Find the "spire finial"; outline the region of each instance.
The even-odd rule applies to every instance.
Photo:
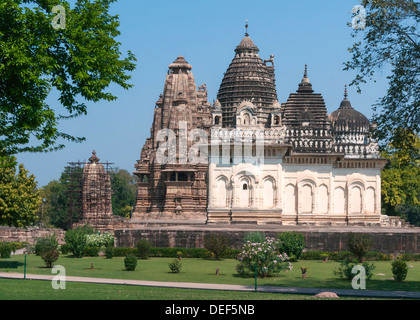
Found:
[[[307,64],[305,64],[305,67],[304,74],[303,78],[307,78]]]
[[[89,159],[90,163],[98,163],[100,159],[96,156],[96,152],[95,149],[93,149],[92,154],[92,155]]]
[[[245,29],[246,28],[245,36],[248,37],[249,35],[247,31],[248,27],[248,20],[246,19]]]
[[[347,84],[345,84],[344,96],[344,100],[347,100],[347,95],[348,97],[347,90]]]

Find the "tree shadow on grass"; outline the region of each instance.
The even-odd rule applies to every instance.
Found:
[[[311,277],[309,276],[305,279],[298,278],[288,279],[284,279],[283,283],[280,278],[277,282],[271,282],[267,281],[264,285],[268,286],[291,287],[302,287],[319,288],[342,289],[352,289],[351,280],[343,280],[338,278],[318,279],[315,277]],[[420,291],[420,282],[413,281],[409,281],[397,282],[393,280],[379,280],[371,279],[366,281],[366,290],[395,291]]]
[[[16,269],[20,266],[23,266],[24,264],[24,263],[16,261],[0,261],[0,269],[5,268],[11,268]]]
[[[236,273],[232,275],[233,277],[238,278],[245,278],[243,279],[251,278],[255,278],[255,275],[253,274],[248,273],[242,274]]]

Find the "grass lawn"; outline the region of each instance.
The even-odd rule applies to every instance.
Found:
[[[182,269],[180,273],[174,274],[170,272],[168,264],[174,258],[151,258],[147,260],[138,260],[136,271],[124,271],[124,258],[116,257],[109,259],[102,257],[93,257],[75,258],[71,256],[61,255],[56,264],[66,267],[66,275],[71,276],[110,278],[144,280],[190,282],[249,285],[254,285],[254,278],[250,276],[243,278],[237,274],[235,268],[237,261],[232,259],[217,261],[193,258],[183,258],[182,263]],[[304,261],[293,262],[293,271],[283,272],[275,276],[258,280],[258,285],[291,287],[336,288],[351,289],[351,282],[338,279],[332,272],[339,266],[339,262],[329,261],[325,263],[321,261]],[[366,281],[366,289],[375,290],[420,291],[420,262],[410,261],[406,263],[410,266],[405,282],[400,283],[392,280],[391,261],[376,261],[373,279]],[[17,255],[7,259],[0,259],[0,272],[24,272],[24,255]],[[27,256],[27,274],[46,274],[51,275],[51,269],[46,268],[41,258],[32,254]],[[308,267],[308,277],[302,280],[300,268],[303,264]],[[216,268],[220,268],[220,274],[216,276]],[[94,269],[90,269],[93,262]]]
[[[66,282],[66,290],[56,290],[52,289],[51,282],[38,280],[0,279],[0,300],[169,300],[205,300],[210,301],[233,300],[323,300],[331,298],[317,298],[310,295],[269,293],[257,292],[243,292],[210,290],[201,290],[169,288],[114,285],[85,283]],[[381,300],[376,298],[340,297],[340,300]]]

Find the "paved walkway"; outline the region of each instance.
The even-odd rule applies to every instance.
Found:
[[[66,281],[73,282],[96,283],[104,284],[127,285],[176,288],[189,289],[217,290],[230,291],[254,291],[255,287],[251,286],[220,284],[194,283],[178,282],[147,281],[139,280],[109,279],[107,278],[97,278],[66,276]],[[323,292],[333,292],[340,296],[366,297],[387,298],[405,298],[420,299],[420,292],[400,291],[361,290],[345,289],[330,289],[308,288],[276,287],[272,286],[257,286],[257,292],[283,293],[290,294],[303,294],[314,295]],[[38,280],[45,280],[49,281],[53,280],[54,275],[41,275],[27,274],[25,279]],[[24,275],[21,273],[9,273],[4,272],[0,274],[0,279],[23,279]]]

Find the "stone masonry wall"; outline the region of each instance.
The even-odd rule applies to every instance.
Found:
[[[231,239],[231,245],[235,248],[240,248],[242,243],[243,238],[248,231],[240,230],[235,231],[221,230],[171,230],[159,228],[152,229],[135,229],[115,230],[116,246],[129,247],[134,247],[136,242],[142,238],[149,240],[155,247],[181,247],[186,248],[205,247],[203,246],[205,236],[211,233],[227,236]],[[406,232],[408,233],[398,232],[393,233],[387,232],[377,232],[375,233],[369,233],[373,241],[371,250],[386,253],[420,253],[420,233]],[[304,234],[305,244],[305,248],[309,250],[336,251],[347,250],[346,245],[347,232],[330,232],[298,231]],[[281,232],[265,231],[265,236],[275,236]]]
[[[31,245],[35,244],[37,238],[43,237],[47,235],[55,233],[57,237],[60,245],[64,243],[64,239],[65,231],[60,229],[33,228],[23,229],[25,228],[4,227],[0,227],[0,242],[27,242]]]

